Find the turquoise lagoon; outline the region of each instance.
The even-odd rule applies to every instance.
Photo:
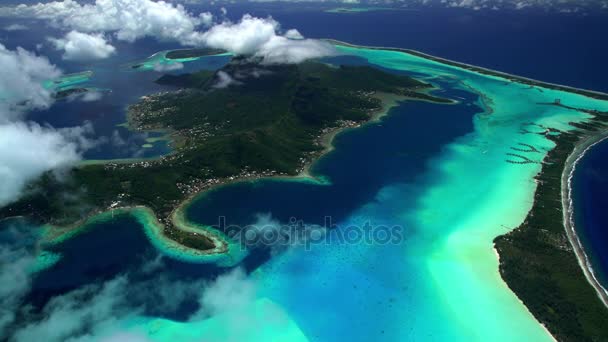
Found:
[[[171,59],[166,57],[169,52],[179,50],[164,50],[156,53],[141,61],[128,64],[127,67],[137,71],[150,71],[158,69],[163,70],[170,70],[181,69],[183,63],[195,62],[201,60],[207,60],[211,57],[223,57],[230,56],[230,53],[223,53],[197,57],[179,58]]]
[[[154,341],[214,339],[281,341],[302,340],[321,341],[342,340],[361,341],[454,340],[537,341],[552,340],[550,336],[502,281],[492,240],[520,225],[531,206],[536,185],[532,179],[540,170],[540,162],[554,144],[541,134],[549,127],[568,131],[568,122],[586,120],[586,114],[546,104],[558,99],[568,106],[608,110],[608,103],[574,94],[511,82],[498,77],[483,75],[401,52],[360,48],[338,47],[341,52],[360,63],[367,63],[398,72],[411,73],[439,86],[435,93],[461,101],[453,106],[408,101],[393,109],[382,121],[339,135],[335,140],[335,150],[321,159],[312,169],[313,174],[327,180],[322,182],[283,179],[236,183],[216,189],[198,198],[187,210],[187,218],[202,224],[214,224],[217,216],[225,216],[235,224],[252,224],[258,215],[266,213],[282,223],[293,217],[318,225],[329,214],[338,228],[327,234],[337,235],[343,227],[370,223],[403,226],[403,240],[392,244],[370,243],[349,244],[334,242],[313,245],[310,249],[295,246],[275,256],[248,275],[256,290],[250,304],[206,319],[185,322],[158,317],[136,315],[107,330],[107,336],[121,330],[141,334]],[[234,320],[248,322],[248,330],[235,332]],[[534,146],[538,152],[518,152],[521,143]],[[524,155],[532,163],[520,164],[506,162],[523,160],[508,153]]]

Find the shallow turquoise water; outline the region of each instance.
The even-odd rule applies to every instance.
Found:
[[[492,114],[482,113],[473,117],[474,131],[449,143],[424,172],[427,185],[412,201],[407,195],[407,189],[420,184],[390,184],[380,191],[377,200],[365,205],[347,220],[351,221],[366,217],[384,217],[383,210],[388,206],[400,206],[390,218],[400,220],[414,232],[407,245],[388,248],[362,245],[346,248],[320,248],[317,255],[290,253],[262,270],[261,282],[270,290],[264,294],[284,305],[292,315],[302,315],[301,321],[322,340],[345,333],[355,340],[368,340],[372,338],[408,340],[472,340],[544,340],[550,338],[503,282],[498,273],[498,261],[492,249],[493,238],[517,226],[529,210],[535,185],[531,178],[541,169],[539,164],[516,165],[505,162],[516,143],[528,143],[543,152],[525,155],[538,162],[552,143],[539,134],[521,134],[521,128],[542,131],[537,125],[567,130],[566,122],[584,119],[580,113],[539,104],[559,98],[565,103],[588,108],[608,109],[607,104],[572,94],[508,83],[503,80],[471,73],[401,53],[344,48],[346,52],[356,54],[384,67],[417,71],[433,77],[457,78],[463,85],[486,96],[486,109],[492,109]],[[294,274],[295,265],[309,264],[316,271],[306,274]],[[393,336],[379,330],[374,317],[380,317]],[[383,301],[395,297],[405,302],[393,305],[379,305]],[[333,281],[327,289],[318,286],[321,281]],[[350,284],[365,284],[364,289],[357,290]],[[314,301],[320,297],[332,298],[332,301]],[[295,296],[288,290],[298,284]],[[407,292],[398,290],[405,284],[409,287]],[[356,328],[346,329],[353,320]],[[340,304],[332,305],[336,298],[341,298]],[[354,298],[364,303],[354,304]]]
[[[535,185],[532,177],[541,169],[539,164],[514,164],[505,162],[519,142],[535,146],[540,152],[524,154],[529,160],[540,161],[553,144],[543,136],[522,131],[542,132],[547,127],[568,129],[567,122],[583,120],[585,116],[577,112],[538,103],[561,99],[562,103],[588,108],[607,109],[608,104],[576,95],[507,82],[499,78],[484,76],[397,52],[343,48],[345,52],[355,54],[383,67],[428,74],[430,82],[438,78],[459,80],[452,86],[484,94],[486,113],[479,113],[472,118],[474,129],[450,142],[427,164],[419,177],[404,183],[385,184],[370,201],[363,204],[341,220],[343,226],[368,220],[401,224],[409,229],[406,243],[397,245],[320,245],[307,252],[296,248],[280,256],[258,270],[255,275],[260,283],[259,296],[280,304],[311,340],[347,339],[360,341],[379,340],[549,340],[549,336],[503,282],[498,272],[498,261],[492,249],[493,238],[514,228],[522,221],[530,207]],[[256,189],[247,196],[264,193],[263,189]]]
[[[298,180],[265,180],[222,187],[200,198],[188,211],[188,218],[204,224],[215,224],[218,216],[225,216],[232,225],[254,223],[258,214],[267,214],[283,224],[294,217],[310,224],[321,224],[327,215],[339,226],[328,235],[337,237],[346,226],[366,224],[402,227],[403,239],[394,244],[333,242],[315,245],[309,250],[296,246],[276,255],[266,264],[257,263],[249,280],[255,283],[256,293],[250,304],[219,316],[191,322],[178,322],[146,315],[131,317],[108,328],[108,335],[117,330],[135,331],[156,341],[193,340],[206,336],[230,337],[234,319],[249,321],[259,334],[239,335],[237,340],[351,340],[355,341],[458,340],[549,340],[549,336],[502,281],[498,272],[498,261],[492,249],[492,240],[520,224],[530,207],[535,185],[532,178],[540,169],[539,163],[513,164],[505,160],[524,160],[507,153],[519,154],[534,162],[540,161],[553,144],[541,134],[547,127],[568,129],[567,122],[585,120],[584,114],[545,104],[559,98],[564,105],[608,110],[608,104],[576,95],[508,82],[502,79],[477,74],[398,52],[347,48],[340,48],[344,53],[360,57],[341,60],[356,63],[368,62],[398,72],[413,73],[442,87],[435,94],[460,100],[458,105],[441,105],[417,102],[401,104],[380,122],[339,135],[335,141],[335,150],[317,163],[311,171],[328,182],[322,183]],[[533,145],[539,152],[516,152],[519,143]],[[282,318],[278,321],[265,319],[267,312]]]

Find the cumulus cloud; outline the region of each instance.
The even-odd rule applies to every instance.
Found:
[[[234,84],[235,85],[241,84],[241,82],[235,80],[227,73],[223,71],[219,71],[216,75],[216,79],[215,82],[212,87],[218,89],[226,88],[227,87]]]
[[[67,166],[80,159],[81,152],[90,146],[83,135],[90,131],[90,127],[57,130],[50,127],[43,127],[37,124],[23,122],[22,119],[26,110],[46,108],[53,104],[52,93],[42,85],[43,81],[57,77],[62,73],[45,58],[19,48],[14,51],[7,49],[0,44],[0,113],[0,206],[6,205],[18,197],[26,184],[48,170]]]
[[[92,285],[81,288],[65,295],[53,298],[45,307],[43,311],[42,319],[37,322],[28,324],[15,332],[13,339],[19,342],[44,340],[49,341],[65,341],[75,335],[82,335],[83,328],[90,326],[101,329],[114,323],[112,316],[121,316],[123,312],[125,297],[118,292],[125,289],[128,280],[123,276],[107,282],[101,286]]]
[[[179,70],[184,68],[184,67],[183,63],[178,62],[166,63],[162,63],[158,62],[160,63],[156,63],[153,67],[154,70],[158,72],[165,72]]]
[[[0,124],[14,118],[14,114],[18,113],[18,109],[38,109],[48,107],[52,102],[51,92],[43,87],[42,82],[46,80],[58,77],[62,73],[44,57],[38,56],[19,47],[14,51],[7,49],[4,45],[0,44],[0,92]]]
[[[228,21],[213,27],[203,35],[204,42],[211,47],[220,48],[239,54],[248,55],[253,54],[260,49],[263,45],[276,36],[276,31],[279,27],[278,22],[271,19],[262,19],[253,17],[250,15],[246,15],[237,23],[232,23]]]
[[[27,270],[34,264],[35,258],[29,245],[32,237],[20,232],[16,226],[11,226],[1,231],[2,239],[0,239],[0,282],[2,285],[0,288],[0,301],[2,304],[0,307],[0,338],[6,334],[6,330],[14,321],[20,302],[29,289],[31,280]]]
[[[105,59],[115,53],[115,48],[106,41],[105,37],[101,34],[89,34],[76,31],[72,31],[67,33],[64,38],[57,39],[55,38],[49,38],[49,41],[54,45],[56,49],[64,51],[63,59],[67,60],[82,61]]]
[[[86,102],[93,102],[101,100],[103,97],[103,93],[100,91],[88,91],[81,97],[81,101]]]
[[[291,39],[304,39],[304,38],[300,32],[298,30],[294,29],[289,29],[284,35],[286,38]]]
[[[65,58],[74,59],[85,56],[99,58],[113,53],[113,48],[106,43],[103,37],[91,33],[112,32],[117,39],[131,42],[142,37],[154,37],[161,40],[176,41],[184,45],[220,48],[239,55],[251,55],[262,58],[265,63],[298,63],[307,59],[334,55],[336,51],[331,44],[316,40],[306,39],[296,30],[289,30],[281,36],[279,23],[271,18],[258,18],[245,14],[240,21],[235,23],[225,19],[221,23],[213,25],[213,15],[207,12],[196,15],[189,12],[181,5],[162,1],[142,0],[97,0],[91,4],[80,4],[72,0],[0,8],[0,16],[6,16],[45,19],[60,27],[75,30],[67,38],[53,40],[57,48],[66,50]],[[220,16],[225,18],[225,8]],[[83,33],[90,33],[86,37]]]
[[[319,225],[311,224],[306,224],[293,218],[288,223],[282,223],[278,220],[272,217],[271,213],[257,213],[255,223],[246,226],[236,235],[231,237],[241,242],[246,248],[253,249],[261,248],[269,251],[273,255],[285,252],[291,248],[308,248],[315,243],[323,242],[327,236],[327,228]]]
[[[14,7],[7,7],[0,9],[0,15],[44,19],[49,20],[57,26],[70,28],[82,32],[114,32],[118,40],[131,41],[147,36],[165,40],[176,40],[184,44],[192,44],[197,34],[196,30],[198,26],[211,24],[213,16],[209,13],[203,13],[197,16],[190,13],[181,5],[175,5],[169,2],[146,0],[97,0],[91,4],[80,4],[73,0],[66,0],[30,5],[21,5]]]
[[[122,331],[121,322],[139,317],[148,312],[174,313],[182,305],[191,303],[197,297],[200,308],[188,317],[188,321],[196,321],[220,314],[237,312],[238,321],[251,322],[245,309],[256,300],[257,283],[249,278],[241,268],[229,271],[212,281],[195,280],[189,281],[170,279],[162,274],[142,279],[139,271],[118,276],[101,284],[86,285],[65,294],[52,298],[38,314],[29,315],[29,320],[22,322],[12,321],[11,339],[17,342],[36,341],[60,342],[67,341],[75,342],[104,341],[147,341],[145,334],[132,331]],[[20,288],[9,292],[15,294],[25,292]],[[25,278],[25,284],[29,284],[29,280]],[[22,289],[29,290],[27,285]],[[250,325],[248,329],[256,328]],[[0,333],[0,338],[6,337]]]
[[[331,44],[317,40],[305,39],[294,40],[278,34],[280,27],[278,22],[271,18],[262,19],[245,14],[238,23],[226,22],[216,25],[211,28],[202,35],[202,43],[208,46],[226,50],[239,55],[249,55],[263,58],[264,63],[298,63],[311,58],[316,58],[334,55],[336,52]],[[293,37],[295,32],[288,34]]]
[[[177,313],[183,314],[184,306],[193,312],[185,319],[190,322],[197,322],[217,315],[230,316],[226,322],[232,342],[243,340],[262,324],[268,324],[280,327],[288,322],[285,315],[277,308],[265,307],[265,316],[261,319],[249,309],[258,301],[258,285],[256,280],[248,276],[242,268],[228,270],[213,280],[173,278],[165,272],[167,266],[161,256],[144,261],[139,268],[100,283],[85,285],[50,299],[43,307],[32,310],[23,302],[31,288],[32,275],[28,271],[35,262],[37,237],[31,228],[24,225],[0,230],[0,299],[3,304],[0,308],[0,340],[19,342],[39,341],[54,342],[130,341],[141,342],[150,340],[145,329],[125,329],[125,323],[139,320],[148,316],[171,316]],[[191,309],[192,302],[199,304],[197,309]]]
[[[140,341],[142,336],[116,331],[119,322],[143,313],[144,307],[133,304],[133,297],[145,291],[150,291],[149,302],[154,302],[154,295],[163,292],[170,295],[172,300],[182,304],[185,298],[179,291],[184,289],[183,282],[176,282],[176,287],[172,288],[171,283],[167,281],[156,282],[157,279],[136,283],[126,275],[121,275],[102,284],[92,284],[81,287],[66,294],[54,297],[44,306],[41,313],[31,317],[29,321],[19,324],[13,331],[11,338],[16,342],[39,341],[57,342],[70,341],[74,342],[95,341],[103,340],[108,341],[123,341],[125,337],[139,338]],[[196,296],[200,288],[195,292],[190,291],[185,294]],[[192,286],[203,284],[192,282]]]
[[[192,321],[197,320],[216,315],[229,311],[240,310],[251,304],[255,299],[257,287],[255,282],[249,278],[241,268],[237,268],[227,273],[219,276],[215,281],[208,285],[201,295],[199,301],[201,309],[189,319]]]
[[[87,128],[82,127],[59,130],[48,127],[43,127],[34,123],[14,122],[0,125],[0,206],[5,205],[17,198],[25,186],[27,182],[36,178],[48,170],[69,166],[80,160],[83,147],[87,147],[87,143],[83,145],[83,137]]]
[[[266,43],[255,55],[262,56],[265,63],[298,63],[310,59],[325,57],[335,55],[336,52],[331,44],[324,42],[309,39],[293,40],[277,36]]]
[[[237,268],[219,277],[205,288],[200,297],[199,301],[201,308],[199,312],[191,317],[189,321],[196,321],[221,314],[222,319],[221,323],[227,334],[221,336],[221,341],[236,341],[259,340],[263,339],[262,334],[256,334],[259,330],[270,329],[279,332],[289,324],[289,318],[281,308],[273,304],[265,303],[261,312],[257,292],[258,284],[255,280],[247,276],[242,269]],[[255,305],[256,311],[250,310]]]

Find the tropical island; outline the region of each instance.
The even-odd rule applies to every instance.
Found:
[[[165,54],[165,58],[174,60],[178,59],[197,58],[206,56],[217,55],[227,52],[221,49],[201,48],[194,48],[192,49],[185,49],[171,50]]]
[[[0,210],[0,219],[23,215],[51,225],[51,235],[58,238],[75,232],[91,217],[114,210],[123,213],[135,207],[143,207],[158,219],[162,237],[179,245],[204,254],[222,254],[227,252],[228,242],[219,232],[189,229],[182,210],[194,196],[219,185],[242,180],[276,176],[293,177],[306,172],[306,168],[326,150],[327,136],[346,128],[362,125],[385,111],[394,100],[410,99],[443,103],[452,101],[429,94],[433,86],[410,77],[392,74],[367,66],[332,66],[317,62],[309,62],[298,65],[266,65],[237,57],[220,70],[162,76],[157,83],[172,87],[171,91],[145,97],[130,107],[128,115],[130,128],[143,131],[165,131],[171,139],[174,152],[158,159],[115,161],[84,164],[71,170],[66,182],[49,173],[30,185],[28,195]],[[540,162],[525,155],[541,152],[532,145],[514,142],[505,161],[512,164],[542,164],[542,169],[535,178],[536,186],[533,205],[524,222],[517,228],[493,240],[500,259],[500,274],[509,287],[556,339],[566,341],[607,340],[608,311],[604,294],[587,267],[584,252],[569,221],[571,216],[568,181],[575,161],[586,148],[606,135],[608,112],[563,104],[557,100],[537,105],[579,112],[589,117],[570,124],[570,130],[542,127],[541,132],[523,131],[522,134],[538,134],[556,144]],[[524,78],[427,55],[416,51],[387,48],[367,48],[400,52],[487,76],[499,78],[502,84],[523,84],[542,93],[542,88],[577,94],[591,99],[606,100],[608,95]],[[330,41],[337,45],[349,47],[346,43]]]
[[[161,51],[156,53],[144,60],[128,64],[127,68],[132,70],[143,71],[154,69],[162,65],[171,65],[176,63],[191,62],[209,56],[216,56],[228,54],[226,51],[220,49],[204,48],[193,48],[189,49],[182,49]]]
[[[499,271],[506,283],[542,325],[546,327],[553,337],[560,341],[603,341],[608,339],[608,295],[593,275],[583,247],[576,234],[573,224],[569,182],[575,163],[588,147],[608,136],[608,112],[563,104],[558,98],[552,102],[542,103],[538,105],[578,112],[589,117],[581,121],[568,123],[568,130],[544,127],[538,132],[522,129],[521,134],[538,134],[556,144],[541,162],[542,168],[535,178],[536,188],[533,205],[522,224],[509,232],[494,239],[494,245],[499,257]],[[608,101],[608,94],[544,82],[429,55],[415,50],[385,47],[365,47],[366,49],[399,52],[484,75],[528,86],[567,92],[598,100]],[[507,153],[505,161],[514,164],[537,163],[523,154],[539,152],[532,146],[518,144]],[[330,39],[329,41],[339,46],[362,48],[345,42]]]
[[[162,236],[202,253],[219,254],[226,252],[228,242],[209,231],[194,231],[182,228],[184,219],[178,209],[194,196],[211,187],[240,180],[272,176],[296,176],[325,151],[322,138],[341,129],[359,126],[383,112],[391,101],[409,99],[448,103],[453,101],[429,95],[432,85],[404,76],[391,74],[368,66],[331,66],[318,62],[308,62],[297,65],[267,65],[236,57],[220,70],[173,76],[167,74],[156,81],[161,84],[178,87],[178,90],[144,97],[128,109],[129,128],[136,130],[164,130],[170,136],[175,151],[158,159],[134,161],[111,161],[99,163],[86,163],[69,171],[67,179],[59,179],[49,172],[31,185],[26,196],[0,210],[0,219],[15,216],[26,216],[51,225],[50,236],[58,239],[75,231],[94,215],[123,208],[146,207],[153,211],[162,227]]]
[[[572,226],[571,220],[570,179],[574,164],[589,146],[606,137],[608,130],[608,112],[591,111],[584,109],[577,109],[593,116],[585,123],[569,123],[576,129],[566,132],[560,131],[558,136],[554,129],[543,133],[556,145],[543,160],[542,170],[535,179],[538,185],[535,195],[533,207],[523,223],[516,229],[495,239],[495,246],[500,256],[500,272],[509,285],[538,319],[549,328],[555,338],[561,341],[596,341],[608,339],[608,331],[605,326],[608,322],[608,295],[590,272],[590,268],[581,244]],[[559,103],[549,103],[546,105],[563,106]]]

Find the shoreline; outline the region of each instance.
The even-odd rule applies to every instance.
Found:
[[[231,251],[235,246],[224,233],[209,226],[198,224],[187,219],[186,214],[187,210],[197,199],[224,186],[238,183],[264,179],[287,180],[301,179],[323,184],[325,180],[312,174],[311,169],[313,165],[335,149],[333,143],[335,137],[344,132],[378,122],[402,101],[419,99],[390,94],[380,93],[372,95],[382,102],[381,108],[371,114],[370,119],[355,126],[338,127],[320,136],[319,143],[323,148],[316,157],[307,162],[299,173],[295,175],[287,175],[259,174],[249,177],[238,177],[221,179],[211,183],[200,191],[189,195],[181,201],[167,216],[168,221],[175,229],[185,233],[203,236],[214,244],[213,248],[202,250],[184,245],[175,240],[168,237],[164,230],[167,226],[158,216],[155,211],[144,205],[129,205],[113,207],[97,210],[84,218],[66,226],[44,225],[45,233],[41,244],[57,245],[79,234],[87,231],[95,223],[107,221],[117,215],[125,214],[134,216],[143,227],[146,235],[153,245],[163,253],[176,258],[199,263],[217,262],[217,258],[239,259],[238,253]],[[115,162],[128,163],[130,159],[101,161],[104,165]],[[148,215],[144,223],[137,214],[140,211]],[[162,157],[138,160],[134,163],[149,161],[162,158]],[[235,264],[228,262],[224,262],[218,265],[231,266]],[[51,228],[58,231],[50,233]],[[86,165],[88,161],[84,161],[81,165]]]
[[[540,322],[538,322],[542,328],[553,341],[558,342],[558,341],[549,330],[547,326],[544,324]],[[492,249],[495,255],[499,265],[500,265],[500,254],[497,249],[494,243]],[[500,273],[500,269],[497,269],[499,276],[503,283],[509,290],[510,291],[514,293],[508,285],[507,283]],[[534,316],[533,314],[525,304],[523,300],[517,296],[516,295],[516,299],[525,307],[528,312]]]
[[[469,71],[491,76],[502,78],[508,81],[520,83],[533,86],[539,86],[545,88],[573,93],[589,97],[596,99],[608,101],[608,94],[602,92],[562,85],[538,80],[482,67],[469,64],[431,55],[417,50],[391,47],[383,47],[359,45],[352,44],[338,40],[329,38],[321,39],[322,40],[337,45],[353,48],[401,52],[437,62],[443,64],[460,68]]]
[[[323,148],[317,157],[305,164],[301,172],[295,176],[276,176],[276,178],[285,177],[286,179],[293,178],[308,178],[323,183],[324,181],[318,177],[312,174],[311,169],[315,163],[321,160],[325,156],[334,150],[335,146],[333,144],[335,137],[347,131],[380,122],[383,117],[387,116],[391,109],[397,106],[402,102],[410,100],[421,101],[426,101],[421,99],[410,98],[406,96],[397,95],[385,93],[377,93],[372,96],[383,102],[381,108],[371,115],[370,119],[354,127],[348,126],[334,129],[322,135],[318,141]]]
[[[532,314],[540,326],[555,340],[575,335],[577,330],[568,330],[573,325],[585,323],[585,328],[579,329],[587,329],[586,324],[591,324],[591,329],[600,329],[599,333],[595,331],[593,336],[603,335],[601,331],[601,324],[592,323],[594,314],[601,315],[594,318],[606,317],[602,313],[608,306],[608,293],[596,279],[588,259],[573,227],[568,226],[565,207],[559,215],[560,223],[558,227],[564,236],[565,242],[573,252],[576,261],[572,260],[577,269],[570,272],[581,272],[583,285],[574,277],[571,282],[580,287],[589,286],[593,288],[577,295],[577,289],[570,288],[571,295],[563,296],[564,286],[564,281],[555,279],[544,287],[546,291],[548,286],[557,286],[555,290],[549,290],[550,294],[554,292],[555,298],[549,298],[545,295],[535,298],[530,297],[530,291],[520,286],[535,288],[539,279],[545,277],[562,276],[562,274],[547,274],[548,270],[538,273],[535,269],[523,277],[516,275],[526,269],[513,270],[525,260],[515,261],[512,256],[502,249],[497,247],[497,241],[500,241],[503,248],[512,243],[522,245],[527,243],[521,240],[526,233],[521,232],[522,227],[528,225],[528,221],[536,212],[537,202],[528,212],[523,222],[510,233],[497,236],[494,240],[494,249],[499,253],[505,252],[506,262],[501,263],[500,253],[498,256],[499,273],[503,282],[528,311]],[[373,50],[384,50],[395,51],[431,60],[445,65],[451,66],[490,77],[503,79],[509,83],[513,82],[528,85],[532,88],[537,86],[542,88],[566,92],[587,97],[596,100],[608,101],[608,94],[549,83],[521,77],[436,57],[412,50],[375,47],[362,47],[334,40],[326,40],[332,43],[354,48],[367,48]],[[558,262],[564,257],[559,249],[548,253],[546,251],[530,252],[532,258],[528,262],[534,263],[535,258],[540,258],[541,262]],[[564,306],[570,306],[584,317],[569,317],[571,323],[564,325],[560,318],[555,317],[555,309],[561,312]],[[594,132],[591,139],[604,140],[608,134],[605,128]],[[565,187],[561,183],[554,200],[559,196],[560,206],[565,205],[562,201]],[[546,187],[543,187],[542,195],[539,186],[534,192],[534,202],[540,196],[546,196]],[[556,145],[543,161],[543,165],[549,155],[554,156],[558,149],[564,149],[556,140]],[[521,283],[522,279],[533,280],[528,277],[541,277],[534,279],[536,283],[526,285]],[[586,129],[585,125],[593,126],[587,120],[579,125],[573,124],[576,128]],[[535,179],[539,180],[545,176],[545,164]],[[600,303],[594,304],[588,301],[590,297],[596,298],[600,297]],[[589,111],[593,119],[598,119],[599,111]],[[576,148],[568,152],[566,159],[579,150]],[[568,163],[562,165],[560,176],[567,169]],[[556,253],[551,260],[542,259],[549,257],[551,253]],[[517,232],[519,238],[515,238],[513,232]],[[583,314],[580,310],[592,312]],[[547,316],[546,310],[553,312]],[[563,317],[573,316],[571,313]],[[567,249],[566,245],[561,247]],[[580,143],[576,142],[575,147]],[[529,227],[524,230],[529,231]]]
[[[585,252],[582,244],[576,233],[573,221],[573,205],[571,197],[571,178],[577,163],[584,155],[588,149],[608,138],[608,132],[604,131],[597,135],[593,135],[576,144],[574,149],[568,156],[563,170],[561,182],[561,200],[563,208],[563,228],[566,232],[569,243],[572,247],[580,267],[588,282],[594,289],[603,305],[608,308],[608,290],[601,285],[595,275],[589,259]],[[385,50],[405,53],[485,75],[502,78],[508,81],[514,82],[577,94],[595,99],[608,101],[608,94],[600,92],[540,81],[485,68],[430,55],[416,50],[387,47],[377,47],[356,45],[333,39],[323,39],[329,42],[338,45],[355,48],[363,48],[375,50]],[[511,290],[522,303],[530,311],[528,307],[515,291]],[[540,322],[538,323],[555,339],[544,324]],[[494,243],[494,247],[500,264],[500,255]],[[501,276],[503,282],[510,288],[505,278]],[[526,216],[529,216],[533,209],[532,207]],[[542,174],[542,169],[538,176]]]
[[[197,192],[188,195],[175,206],[167,216],[164,212],[161,217],[150,208],[143,206],[128,206],[111,210],[125,211],[126,215],[134,216],[141,226],[134,229],[143,229],[151,244],[161,253],[175,258],[192,262],[220,264],[223,260],[227,266],[232,262],[238,263],[239,255],[230,249],[236,245],[227,241],[221,231],[209,226],[202,225],[188,219],[186,214],[191,206],[200,198],[222,187],[243,182],[255,182],[259,180],[284,180],[288,181],[299,180],[323,183],[323,175],[314,175],[314,165],[332,152],[335,148],[334,143],[337,136],[347,131],[379,122],[401,101],[424,100],[397,96],[388,99],[382,98],[382,107],[372,113],[369,119],[355,126],[344,126],[336,127],[321,135],[318,140],[322,149],[305,163],[298,166],[302,170],[296,175],[257,175],[253,177],[239,177],[220,179]],[[604,306],[608,306],[608,292],[598,281],[582,244],[577,234],[573,219],[574,212],[571,180],[578,162],[590,148],[608,138],[608,132],[597,132],[580,140],[569,153],[561,173],[561,205],[563,209],[563,227],[578,262],[578,266],[582,270],[587,281],[593,287]],[[444,59],[405,49],[360,46],[344,43],[344,45],[356,48],[396,51],[409,54],[440,63],[448,67],[461,68],[466,72],[475,72],[485,76],[497,77],[509,82],[525,84],[558,90],[604,100],[608,100],[608,95],[596,92],[543,82]],[[510,284],[501,272],[501,262],[509,261],[507,257],[502,258],[494,242],[493,249],[499,265],[496,269],[504,285],[536,320],[543,330],[556,342],[558,334],[554,335],[548,328],[556,329],[554,324],[538,318],[528,300],[524,301],[518,292]],[[183,244],[171,238],[169,232],[174,229],[204,236],[213,242],[214,248],[203,250]],[[66,239],[87,230],[76,226],[73,230],[66,230]],[[89,220],[94,220],[99,216],[111,213],[100,211],[83,220],[86,226]],[[235,252],[242,251],[237,243]],[[381,97],[382,93],[377,93],[373,97]],[[532,213],[533,209],[529,209],[526,217]],[[480,96],[480,102],[487,100]],[[538,191],[538,186],[534,191],[535,196]],[[491,109],[491,104],[484,107]],[[542,174],[542,169],[537,176]]]
[[[595,290],[599,298],[606,307],[608,307],[608,290],[604,288],[595,275],[593,268],[582,243],[577,235],[574,220],[574,206],[572,196],[572,179],[578,163],[585,155],[589,149],[607,139],[608,139],[608,132],[604,132],[600,135],[592,136],[585,139],[576,144],[572,152],[566,160],[561,179],[561,189],[564,227],[570,243],[577,258],[579,264],[587,280]]]
[[[311,170],[312,166],[334,150],[333,140],[336,136],[349,130],[359,128],[372,123],[377,122],[383,117],[387,115],[392,108],[398,105],[399,99],[406,100],[407,98],[402,96],[392,95],[388,96],[378,95],[382,103],[382,107],[377,112],[373,113],[369,120],[354,127],[347,126],[338,128],[322,135],[319,141],[324,148],[316,157],[304,165],[303,169],[296,175],[291,176],[287,175],[264,175],[248,178],[236,178],[227,180],[214,184],[199,192],[192,194],[179,203],[173,210],[169,216],[172,224],[178,229],[184,231],[195,232],[187,228],[193,225],[206,228],[201,231],[197,230],[196,232],[213,241],[221,241],[224,249],[216,250],[217,246],[210,251],[215,251],[215,253],[204,253],[207,255],[220,255],[227,254],[229,243],[221,232],[207,226],[195,224],[186,218],[186,213],[189,207],[199,198],[205,196],[210,192],[225,186],[242,182],[252,181],[264,179],[287,180],[293,180],[300,179],[309,180],[321,184],[325,184],[324,180],[312,174]],[[184,248],[195,250],[194,248],[184,246]]]
[[[581,152],[577,149],[580,145],[577,143],[574,150],[570,152],[561,173],[561,204],[563,208],[563,219],[562,229],[566,230],[569,243],[574,249],[578,263],[586,278],[588,283],[592,285],[600,298],[604,306],[608,306],[608,295],[595,278],[584,250],[574,230],[574,224],[570,227],[567,223],[572,216],[570,193],[570,178],[578,160],[584,155],[585,149]],[[596,99],[608,100],[608,94],[543,82],[504,73],[436,57],[412,50],[391,48],[358,46],[333,40],[328,41],[355,48],[395,51],[413,55],[447,65],[482,74],[500,78],[507,81],[558,90],[581,95]],[[319,180],[309,173],[312,165],[333,150],[333,140],[339,134],[352,127],[345,126],[322,135],[321,144],[326,147],[314,158],[306,164],[301,172],[295,176],[265,176],[255,177],[255,179],[266,178],[270,179],[283,178],[289,179],[300,178],[310,178],[314,180]],[[238,178],[228,181],[221,181],[188,197],[176,206],[169,217],[177,230],[183,228],[177,224],[174,213],[179,212],[183,213],[194,201],[199,196],[203,196],[211,190],[224,185],[248,180],[243,178]],[[501,279],[531,313],[533,311],[520,297],[516,291],[510,287],[505,277],[501,274]],[[371,119],[357,126],[359,127],[375,121],[372,115]],[[548,331],[545,324],[541,323],[538,317],[535,317],[539,324]],[[219,252],[210,255],[220,256],[228,253]],[[392,106],[383,109],[378,112],[388,112]],[[183,246],[184,249],[198,251],[194,248]],[[212,235],[217,232],[206,232],[202,235],[208,234]],[[500,256],[499,257],[499,271],[501,273]],[[566,183],[564,181],[564,175],[568,175]],[[535,197],[538,192],[538,187],[535,191]],[[554,334],[548,333],[554,338]],[[528,212],[529,216],[533,209]],[[541,169],[539,176],[543,173]],[[169,238],[163,235],[167,239],[173,241]],[[493,247],[496,249],[496,242]],[[378,115],[380,119],[383,115]]]
[[[608,113],[597,111],[589,118],[579,122],[569,122],[570,129],[556,136],[545,132],[545,136],[556,144],[543,159],[541,171],[533,178],[537,185],[532,206],[523,222],[513,230],[494,239],[494,246],[500,254],[499,270],[503,279],[514,294],[523,302],[539,323],[548,326],[555,338],[561,340],[577,340],[586,336],[603,341],[608,334],[605,329],[608,319],[605,293],[591,273],[584,249],[569,219],[572,213],[569,181],[576,163],[590,146],[608,137],[607,123]]]

